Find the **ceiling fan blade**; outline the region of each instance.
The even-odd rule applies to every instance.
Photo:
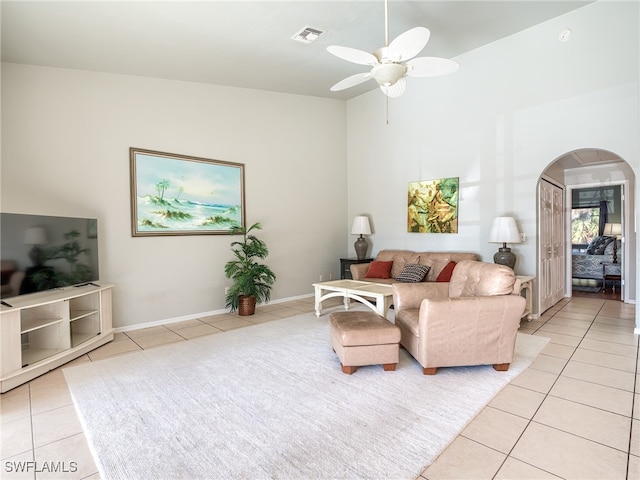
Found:
[[[431,77],[450,74],[458,70],[459,66],[456,62],[448,59],[437,57],[418,57],[407,62],[406,64],[408,68],[406,75],[414,77]]]
[[[404,61],[415,57],[426,45],[430,37],[430,31],[424,27],[415,27],[403,33],[393,40],[388,47],[387,55],[391,61]]]
[[[353,75],[346,78],[337,83],[330,88],[331,91],[338,91],[346,89],[363,83],[372,77],[370,72],[366,72]]]
[[[394,98],[401,96],[404,92],[406,88],[406,77],[401,77],[397,82],[392,85],[388,86],[382,85],[380,87],[383,92],[389,97]]]
[[[342,59],[353,63],[372,66],[377,64],[378,62],[377,58],[372,54],[358,49],[340,46],[330,46],[326,49],[334,55]]]

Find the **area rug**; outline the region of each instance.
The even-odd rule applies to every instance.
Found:
[[[353,375],[343,374],[329,341],[328,315],[317,318],[311,313],[67,368],[64,373],[102,479],[410,479],[417,477],[503,387],[528,367],[547,342],[547,338],[518,334],[515,359],[508,372],[497,372],[490,366],[440,369],[436,376],[424,376],[419,365],[402,349],[397,371],[385,372],[381,366],[360,367]]]

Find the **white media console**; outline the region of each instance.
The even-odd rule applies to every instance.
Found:
[[[69,287],[4,299],[0,309],[0,392],[5,392],[76,358],[112,340],[114,336],[112,322],[112,285],[87,284],[82,286]]]

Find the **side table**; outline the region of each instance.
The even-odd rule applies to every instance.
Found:
[[[603,276],[602,291],[605,292],[606,290],[606,282],[611,280],[612,284],[612,290],[615,294],[615,288],[616,282],[621,282],[621,274],[619,268],[620,264],[616,262],[617,263],[609,262],[601,262],[603,267]],[[618,267],[614,269],[616,273],[607,273],[607,266],[612,267]]]
[[[533,289],[533,282],[536,278],[533,276],[523,276],[517,275],[516,278],[520,280],[521,284],[521,294],[524,293],[524,297],[526,301],[525,309],[521,318],[525,318],[529,321],[531,321],[533,317],[532,313]]]
[[[341,265],[340,270],[341,274],[341,279],[352,279],[352,277],[350,269],[350,265],[354,264],[367,263],[372,262],[374,258],[366,258],[362,259],[352,258],[340,258],[340,263]]]

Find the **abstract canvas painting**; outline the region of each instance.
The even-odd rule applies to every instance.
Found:
[[[234,225],[245,226],[244,192],[244,164],[234,163],[141,149],[130,148],[132,228],[132,236],[215,234],[228,234]]]
[[[429,233],[458,233],[458,202],[459,180],[456,176],[455,178],[445,178],[434,180],[411,182],[408,187],[408,232]]]

